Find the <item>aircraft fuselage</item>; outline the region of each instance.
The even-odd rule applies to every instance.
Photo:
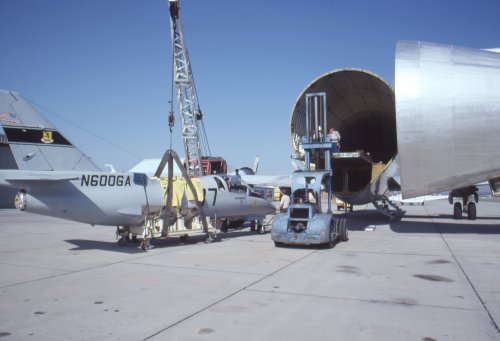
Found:
[[[20,189],[16,199],[16,207],[26,212],[57,217],[80,222],[98,225],[131,226],[142,224],[146,215],[159,213],[164,204],[164,196],[165,190],[158,179],[146,177],[143,173],[127,173],[51,171],[16,171],[14,176],[11,171],[3,171],[13,176],[3,176],[4,180],[1,185],[6,185]],[[202,209],[204,214],[209,217],[262,217],[274,211],[274,207],[263,198],[251,196],[246,192],[229,192],[227,185],[221,177],[215,176],[200,177],[203,188]]]

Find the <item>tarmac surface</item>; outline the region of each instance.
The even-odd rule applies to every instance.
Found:
[[[153,241],[154,249],[142,252],[135,243],[124,247],[116,246],[115,227],[97,227],[10,210],[0,210],[0,340],[340,340],[500,340],[500,202],[479,202],[476,221],[451,219],[452,208],[445,199],[418,206],[403,206],[407,214],[399,221],[390,221],[371,207],[358,207],[348,215],[349,241],[337,244],[333,249],[306,247],[275,248],[269,233],[257,234],[246,229],[219,234],[215,242],[206,245],[201,237],[190,237],[184,244],[177,238]]]

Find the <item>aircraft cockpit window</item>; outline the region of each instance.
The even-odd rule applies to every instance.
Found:
[[[214,177],[215,181],[216,181],[218,190],[225,190],[224,184],[223,183],[218,177]]]
[[[250,190],[249,192],[249,196],[259,198],[265,199],[261,194],[253,190]]]
[[[232,192],[246,194],[247,192],[247,186],[241,184],[239,185],[231,185],[230,190]]]

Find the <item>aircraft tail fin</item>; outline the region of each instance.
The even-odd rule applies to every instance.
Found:
[[[261,156],[257,155],[254,161],[254,165],[252,171],[253,169],[254,174],[257,174],[258,168],[260,161],[260,157]]]
[[[0,124],[4,131],[0,130],[0,154],[2,158],[0,168],[7,169],[36,170],[74,170],[97,171],[101,170],[92,160],[77,148],[68,140],[40,113],[26,100],[18,93],[4,90],[0,90]]]

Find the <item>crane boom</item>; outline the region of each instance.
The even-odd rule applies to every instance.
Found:
[[[194,81],[186,45],[184,38],[182,22],[179,13],[179,4],[178,0],[169,0],[170,19],[173,48],[173,66],[174,80],[179,107],[179,112],[181,119],[181,131],[186,159],[185,163],[189,176],[199,176],[203,175],[201,147],[198,122],[202,117],[195,94]]]

